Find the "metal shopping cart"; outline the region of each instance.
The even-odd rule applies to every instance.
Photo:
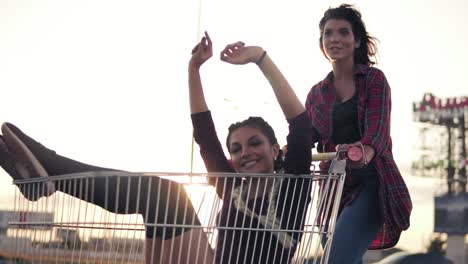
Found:
[[[202,230],[215,256],[213,262],[228,263],[327,263],[345,175],[346,159],[339,159],[335,152],[322,155],[314,155],[314,160],[332,160],[329,172],[320,171],[312,164],[310,175],[260,174],[222,174],[152,173],[134,173],[111,171],[81,173],[13,181],[18,188],[14,201],[14,210],[8,221],[7,237],[0,242],[1,253],[19,263],[145,263],[145,253],[147,262],[161,263],[163,254],[157,255],[162,244],[145,242],[151,233],[162,238],[163,243],[169,244],[172,239],[190,230]],[[52,182],[58,190],[50,196],[45,196],[33,202],[23,197],[42,193],[46,181]],[[164,253],[171,263],[179,263],[182,252],[165,245],[164,250],[169,248],[169,252]],[[198,241],[190,241],[184,250],[195,250],[200,246]]]

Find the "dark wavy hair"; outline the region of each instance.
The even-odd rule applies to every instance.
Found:
[[[228,131],[228,135],[226,139],[226,145],[229,152],[231,151],[229,141],[230,143],[230,138],[232,133],[238,129],[244,127],[254,128],[260,130],[261,133],[266,136],[268,140],[271,145],[278,144],[278,142],[273,129],[262,117],[249,117],[248,119],[238,122],[234,123],[230,125]],[[283,158],[282,151],[280,148],[278,155],[275,160],[274,165],[274,170],[276,171],[280,170],[283,166]]]
[[[319,25],[320,33],[319,43],[322,53],[328,58],[325,53],[322,41],[323,39],[324,27],[327,21],[331,19],[340,19],[348,21],[351,25],[355,40],[360,40],[360,47],[355,50],[354,57],[354,64],[364,64],[370,66],[374,65],[377,61],[376,62],[377,49],[377,45],[378,39],[370,35],[367,31],[360,12],[351,5],[347,4],[343,4],[336,8],[330,8],[325,11],[324,15],[320,21]],[[374,60],[370,59],[374,56]]]

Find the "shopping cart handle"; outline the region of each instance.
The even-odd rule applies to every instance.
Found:
[[[337,157],[337,152],[327,152],[323,153],[317,153],[312,155],[312,161],[325,161],[332,160]]]
[[[332,160],[336,158],[340,158],[341,159],[346,158],[352,161],[358,161],[362,159],[363,155],[362,149],[357,147],[351,147],[347,150],[342,150],[338,152],[333,152],[317,153],[312,155],[312,161],[327,161]]]

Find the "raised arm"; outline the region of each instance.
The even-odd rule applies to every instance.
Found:
[[[261,47],[255,46],[247,46],[242,42],[237,42],[226,46],[226,47],[221,53],[221,60],[232,64],[236,64],[240,65],[250,63],[252,62],[257,64],[264,75],[270,83],[272,87],[276,97],[285,116],[288,119],[295,117],[305,111],[305,108],[285,78],[266,52]]]
[[[207,32],[205,32],[205,36],[201,40],[192,50],[192,56],[190,60],[188,70],[189,74],[188,78],[189,82],[189,87],[190,109],[192,114],[208,111],[208,106],[207,106],[203,91],[200,74],[200,68],[208,59],[212,57],[212,43],[210,38]]]
[[[212,43],[206,31],[204,36],[201,40],[192,50],[192,56],[189,63],[189,86],[190,108],[193,127],[193,136],[200,148],[200,152],[208,172],[234,172],[227,159],[224,154],[221,144],[218,138],[212,118],[207,106],[203,91],[200,75],[200,66],[212,56]],[[225,181],[224,178],[218,178],[208,177],[208,182],[215,187],[219,196],[222,197],[224,192],[222,188],[229,188],[232,181]]]

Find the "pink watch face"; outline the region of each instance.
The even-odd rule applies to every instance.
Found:
[[[358,161],[362,159],[363,154],[361,149],[357,147],[353,147],[349,148],[347,153],[348,157],[351,161]]]

